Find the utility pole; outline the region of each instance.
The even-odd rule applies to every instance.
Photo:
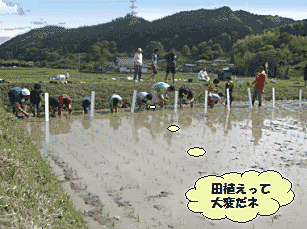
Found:
[[[100,71],[102,71],[102,53],[100,56]]]
[[[79,55],[79,66],[78,70],[80,73],[80,52]]]
[[[69,53],[67,53],[67,70],[69,68],[68,63]]]

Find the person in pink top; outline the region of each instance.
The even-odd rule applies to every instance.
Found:
[[[254,107],[254,103],[257,96],[258,97],[259,103],[259,108],[261,105],[262,94],[263,92],[264,86],[266,79],[266,74],[263,67],[261,65],[258,69],[259,71],[254,82],[250,83],[253,84],[255,84],[254,93],[252,99],[252,104]]]
[[[68,96],[69,95],[63,94],[58,97],[59,105],[59,112],[58,110],[59,115],[63,116],[62,115],[61,109],[63,108],[63,105],[65,105],[65,108],[68,109],[70,115],[71,113],[72,108],[71,110],[72,99]]]

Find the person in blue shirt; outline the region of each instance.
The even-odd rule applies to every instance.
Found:
[[[167,100],[163,97],[165,96],[166,98],[167,93],[170,92],[175,91],[175,87],[163,82],[159,82],[152,86],[151,92],[152,98],[154,105],[160,103],[160,107],[163,108],[164,104]]]
[[[23,116],[29,117],[29,115],[26,111],[27,105],[26,106],[26,101],[28,101],[30,95],[30,91],[29,90],[25,88],[23,89],[19,87],[15,87],[17,88],[12,88],[8,93],[9,100],[11,105],[13,108],[13,114],[15,114],[17,118],[18,116],[18,111],[19,111],[25,115]]]
[[[82,113],[88,114],[89,110],[90,110],[91,100],[89,97],[84,97],[81,103]]]

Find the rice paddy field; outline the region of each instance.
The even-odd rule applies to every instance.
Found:
[[[7,227],[38,228],[218,228],[305,228],[307,216],[306,179],[306,160],[307,152],[305,148],[307,136],[306,93],[303,81],[274,79],[277,83],[269,83],[265,87],[263,107],[248,108],[247,82],[254,80],[246,78],[234,79],[235,85],[234,94],[235,100],[230,110],[219,104],[205,114],[203,105],[205,88],[204,84],[196,81],[197,76],[177,74],[177,77],[183,79],[193,78],[193,82],[176,81],[174,85],[177,91],[181,85],[188,85],[193,91],[197,102],[192,110],[186,105],[175,114],[173,109],[174,93],[169,95],[169,102],[165,109],[130,113],[130,108],[122,109],[116,114],[111,114],[106,109],[109,96],[114,93],[118,93],[128,101],[132,101],[133,90],[149,92],[153,83],[145,79],[150,75],[144,75],[144,81],[136,83],[124,80],[100,80],[96,77],[81,77],[85,84],[74,84],[56,85],[45,83],[41,88],[52,96],[67,94],[75,101],[73,105],[74,111],[71,116],[50,118],[49,122],[45,121],[43,116],[24,119],[16,119],[10,115],[11,110],[6,96],[7,90],[16,86],[32,88],[37,81],[47,79],[52,75],[38,77],[44,70],[38,70],[37,78],[28,74],[29,81],[16,80],[17,76],[5,77],[10,83],[1,85],[1,137],[2,168],[9,167],[5,180],[2,175],[1,205],[7,207],[1,211],[0,223]],[[218,177],[232,173],[242,174],[252,170],[261,174],[272,170],[288,181],[283,186],[274,186],[280,177],[270,180],[261,180],[262,184],[271,182],[271,187],[265,189],[276,194],[261,201],[261,194],[257,195],[259,201],[254,214],[248,207],[236,213],[230,213],[225,207],[213,209],[211,202],[202,202],[205,198],[187,194],[190,189],[200,190],[204,193],[210,193],[211,185],[202,187],[198,180],[212,176]],[[95,91],[96,96],[94,117],[80,115],[80,104],[83,96],[89,96],[91,91]],[[272,90],[274,86],[276,95],[276,106],[272,108]],[[37,202],[27,205],[25,201],[36,196]],[[302,103],[299,109],[299,90],[302,90]],[[156,82],[162,81],[165,76],[159,73]],[[77,75],[70,74],[72,81],[79,81]],[[220,82],[220,91],[224,92],[225,82]],[[199,149],[202,153],[196,156],[191,150]],[[221,214],[212,215],[216,209],[224,210]],[[197,201],[204,204],[201,206],[194,205],[190,203]],[[175,131],[170,131],[170,126],[180,127]],[[264,204],[268,204],[269,213],[263,209]],[[243,215],[243,222],[238,222],[238,218]],[[244,80],[243,84],[237,81]],[[272,209],[269,204],[275,205]]]

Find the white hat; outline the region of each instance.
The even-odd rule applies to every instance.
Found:
[[[138,48],[138,52],[141,52],[143,50],[140,48]]]
[[[24,88],[23,90],[22,88],[22,95],[25,96],[29,96],[30,95],[30,91],[28,89]]]

